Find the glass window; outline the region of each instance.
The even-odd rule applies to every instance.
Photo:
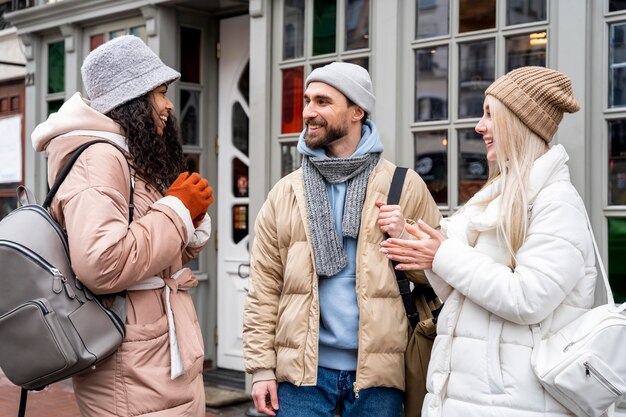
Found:
[[[245,111],[239,102],[235,102],[233,105],[232,114],[232,128],[233,130],[232,135],[233,145],[246,156],[248,156],[249,136],[248,137],[249,125],[249,118]]]
[[[297,142],[290,143],[281,143],[281,178],[299,168],[301,164],[301,154],[297,150]]]
[[[626,0],[609,0],[609,11],[611,12],[615,11],[626,10]]]
[[[102,34],[98,34],[90,36],[90,46],[89,50],[91,51],[95,49],[99,46],[103,44],[105,41],[104,34],[100,33]]]
[[[282,70],[282,114],[281,133],[298,133],[302,131],[303,125],[302,117],[303,105],[303,97],[304,67],[296,67]]]
[[[64,90],[65,54],[64,41],[48,44],[48,94],[63,92]]]
[[[242,73],[238,82],[238,89],[239,91],[242,95],[245,100],[246,104],[249,103],[249,62],[248,62]]]
[[[448,119],[448,45],[430,48],[421,49],[415,50],[415,83],[416,89],[414,119],[416,121],[443,120]]]
[[[199,29],[184,27],[180,27],[180,65],[181,81],[198,84],[200,83],[200,75],[201,67],[200,63],[201,57],[201,37],[202,33]]]
[[[367,57],[357,57],[359,58],[347,59],[346,58],[345,62],[353,63],[362,67],[369,71],[369,58]]]
[[[283,59],[301,58],[304,54],[304,22],[305,4],[304,0],[285,0],[283,16]]]
[[[200,92],[198,91],[183,89],[181,87],[180,94],[180,107],[181,105],[180,115],[181,137],[183,145],[199,145],[199,126],[200,104]]]
[[[248,235],[248,204],[242,204],[240,205],[235,205],[232,207],[233,213],[232,220],[233,218],[233,229],[232,227],[233,241],[236,243],[238,243],[244,238]]]
[[[127,33],[126,29],[120,29],[118,30],[110,31],[109,34],[109,40],[113,39],[120,36],[126,35]]]
[[[547,12],[547,0],[507,0],[506,18],[507,25],[513,25],[546,20]]]
[[[145,25],[141,25],[139,26],[131,27],[129,30],[129,34],[132,35],[139,37],[146,43],[147,39],[146,29]]]
[[[626,218],[608,218],[608,274],[611,287],[616,303],[621,303],[626,302]]]
[[[346,0],[346,19],[345,23],[346,39],[346,43],[345,50],[351,50],[365,48],[369,47],[369,0]]]
[[[416,0],[416,27],[415,38],[420,39],[448,35],[449,31],[449,0]]]
[[[248,196],[248,166],[238,158],[234,158],[232,161],[232,190],[233,196],[243,198]]]
[[[318,55],[330,53],[334,53],[336,49],[336,15],[337,9],[336,0],[314,0],[313,25],[313,55]]]
[[[494,81],[495,67],[495,40],[484,40],[475,42],[460,44],[459,63],[459,84],[458,88],[459,98],[459,111],[458,113],[460,118],[473,117],[480,117],[483,112],[484,92],[489,85]]]
[[[439,204],[446,205],[448,201],[448,146],[447,131],[442,130],[438,131],[418,132],[414,133],[415,147],[415,171],[422,177],[435,201]]]
[[[612,120],[608,122],[608,132],[609,136],[608,141],[608,153],[609,157],[608,166],[609,171],[608,176],[608,205],[626,205],[626,119],[619,120]]]
[[[48,109],[47,114],[49,115],[52,113],[58,112],[58,111],[63,104],[65,100],[51,100],[53,101],[48,101]]]
[[[487,29],[491,29],[495,28],[496,20],[496,0],[459,0],[459,10],[460,14],[459,19],[459,32],[462,33]]]
[[[537,32],[535,33],[525,34],[513,36],[506,38],[506,72],[524,66],[546,66],[546,60],[547,32]]]
[[[185,152],[184,155],[185,160],[185,164],[187,171],[191,173],[196,172],[200,172],[200,155],[197,153],[193,153]]]
[[[626,105],[626,46],[625,41],[626,27],[626,23],[621,23],[617,24],[611,24],[610,29],[609,62],[609,89],[608,93],[609,99],[608,107],[617,107]]]
[[[12,196],[0,196],[0,219],[1,219],[11,212],[17,208],[17,198],[14,192]],[[9,184],[3,184],[3,187],[8,187]],[[17,187],[17,184],[14,186]]]
[[[462,129],[458,131],[459,144],[458,165],[458,177],[459,183],[458,204],[461,205],[468,201],[485,183],[488,177],[489,169],[486,157],[486,149],[481,135],[477,134],[473,129]]]

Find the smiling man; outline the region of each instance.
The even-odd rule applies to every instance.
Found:
[[[343,417],[399,417],[402,412],[404,381],[404,357],[409,327],[393,270],[387,258],[378,251],[385,233],[396,237],[404,235],[405,219],[421,219],[433,226],[438,226],[440,214],[423,181],[413,170],[407,174],[400,206],[385,205],[395,165],[381,157],[383,148],[375,123],[367,119],[376,106],[370,76],[364,68],[353,64],[336,62],[314,70],[306,80],[303,116],[305,126],[297,147],[303,157],[302,167],[279,181],[270,192],[256,220],[254,241],[251,257],[250,287],[244,313],[244,356],[246,370],[253,375],[252,396],[258,411],[270,415],[295,417],[324,416],[333,417],[338,410]],[[424,282],[424,277],[416,273],[413,278]]]

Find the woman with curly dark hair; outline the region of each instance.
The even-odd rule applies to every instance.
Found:
[[[181,75],[167,66],[136,36],[123,36],[103,44],[88,55],[82,67],[82,77],[91,102],[76,93],[32,133],[33,147],[48,154],[48,181],[52,183],[65,162],[78,147],[94,140],[104,141],[89,146],[80,156],[50,205],[53,216],[67,231],[73,270],[84,285],[110,304],[119,292],[125,292],[125,338],[116,353],[96,367],[73,377],[74,390],[82,416],[205,416],[204,390],[201,371],[204,357],[203,342],[192,300],[187,290],[197,285],[197,279],[189,268],[183,268],[207,243],[212,225],[206,211],[213,201],[212,190],[207,181],[195,173],[184,172],[184,161],[176,123],[172,115],[173,105],[166,95],[168,86]]]

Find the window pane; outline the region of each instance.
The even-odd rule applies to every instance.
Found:
[[[608,150],[609,159],[608,164],[609,173],[608,178],[609,182],[608,187],[608,205],[626,205],[626,118],[619,120],[613,120],[608,122],[608,131],[609,135],[608,142],[609,149]]]
[[[625,42],[626,28],[626,24],[623,23],[619,24],[612,24],[610,28],[609,63],[609,89],[608,93],[609,99],[608,107],[616,107],[626,105],[626,47]]]
[[[238,89],[240,93],[241,93],[245,100],[246,104],[249,103],[249,60],[244,69],[242,73],[238,82]]]
[[[48,45],[48,93],[56,93],[64,91],[65,52],[63,40],[60,42],[52,43]]]
[[[15,196],[3,196],[5,197],[0,197],[0,220],[12,211],[17,208],[17,197]]]
[[[626,218],[608,218],[608,270],[609,280],[616,303],[621,303],[626,302]]]
[[[459,0],[460,13],[459,22],[459,32],[461,33],[495,28],[496,18],[496,0]]]
[[[346,59],[345,62],[356,64],[364,68],[369,71],[369,58],[367,57],[358,57],[360,58]]]
[[[200,80],[201,38],[201,30],[192,28],[182,27],[180,29],[180,52],[181,60],[180,64],[181,70],[181,81],[199,84]]]
[[[546,20],[547,14],[546,0],[507,0],[507,25],[513,25]]]
[[[489,85],[494,81],[495,65],[495,41],[490,40],[461,44],[460,46],[459,89],[459,118],[472,117],[481,117],[484,99],[484,92]]]
[[[304,16],[305,4],[304,0],[286,0],[284,6],[283,46],[283,59],[299,58],[303,56],[304,44]]]
[[[181,135],[183,145],[199,145],[199,120],[200,92],[182,89],[180,90],[181,106],[180,117]]]
[[[346,43],[345,50],[351,50],[365,48],[369,48],[369,0],[346,0]]]
[[[109,40],[113,39],[120,36],[126,35],[126,31],[125,29],[122,29],[118,30],[109,32]]]
[[[188,172],[192,173],[195,172],[199,172],[200,170],[200,155],[196,153],[184,153],[185,163]]]
[[[486,155],[486,149],[481,135],[477,134],[473,129],[464,129],[459,131],[459,147],[458,168],[459,191],[458,204],[460,205],[466,202],[483,186],[487,179],[489,170]]]
[[[626,10],[626,0],[610,0],[609,3],[609,11],[611,12],[615,11]]]
[[[248,166],[238,158],[234,158],[232,161],[232,192],[234,197],[248,197]]]
[[[545,66],[546,62],[546,56],[547,36],[546,32],[534,33],[519,35],[506,38],[506,72],[524,66]]]
[[[443,130],[442,131],[420,132],[414,133],[415,145],[415,170],[422,178],[425,182],[436,203],[446,205],[448,201],[447,194],[448,188],[447,173],[448,167],[447,140],[447,131]]]
[[[242,205],[234,205],[232,209],[233,209],[233,226],[232,230],[233,238],[234,243],[238,243],[245,237],[248,235],[248,207],[247,203]]]
[[[297,150],[297,142],[292,142],[294,143],[281,144],[281,178],[288,174],[298,169],[301,164],[301,154]]]
[[[416,33],[415,38],[418,39],[447,35],[449,34],[449,0],[416,0]]]
[[[296,67],[282,70],[282,114],[281,133],[298,133],[302,131],[303,125],[302,119],[303,103],[303,83],[304,67]]]
[[[416,92],[415,101],[415,112],[414,121],[443,120],[448,118],[448,46],[435,47],[416,50],[415,59],[415,88]]]
[[[336,0],[314,0],[313,28],[313,55],[318,55],[335,52],[336,36]]]
[[[145,42],[147,41],[146,29],[145,25],[140,25],[142,26],[131,27],[128,34],[136,36],[140,38]]]
[[[104,35],[105,34],[99,34],[95,35],[90,36],[90,51],[94,50],[96,48],[101,45],[105,42]]]
[[[232,114],[232,137],[233,145],[240,151],[248,157],[249,129],[249,120],[248,116],[239,102],[235,102],[233,105]]]
[[[48,112],[47,114],[49,115],[58,111],[64,102],[64,100],[54,100],[48,102]]]

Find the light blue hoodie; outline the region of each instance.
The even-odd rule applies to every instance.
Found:
[[[325,183],[338,237],[342,239],[348,262],[346,267],[334,276],[319,276],[319,283],[320,323],[319,346],[319,366],[340,370],[356,370],[357,364],[359,309],[356,293],[356,258],[357,240],[349,237],[342,237],[342,224],[345,200],[347,189],[347,182],[337,184]],[[375,124],[368,119],[362,126],[362,136],[357,148],[352,157],[361,156],[370,153],[382,153],[383,147]],[[301,154],[325,159],[329,159],[324,149],[311,149],[306,146],[304,139],[305,130],[301,133],[298,144],[298,150]]]

